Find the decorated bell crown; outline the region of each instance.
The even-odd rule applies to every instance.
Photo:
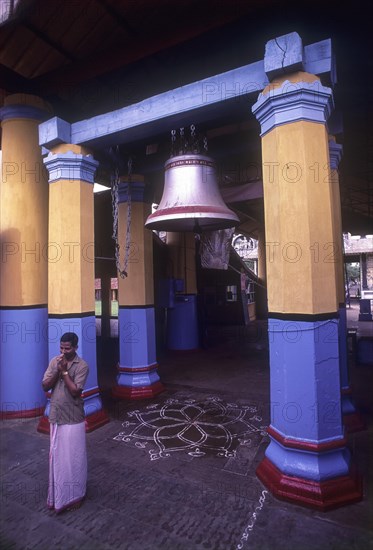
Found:
[[[206,230],[210,231],[228,228],[236,226],[239,222],[237,215],[227,207],[222,198],[217,184],[216,167],[212,158],[203,154],[195,153],[188,153],[170,157],[165,164],[165,181],[163,195],[156,211],[148,217],[145,226],[149,229],[164,231],[193,231],[199,233]]]

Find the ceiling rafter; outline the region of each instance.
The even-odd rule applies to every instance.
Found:
[[[30,22],[22,21],[22,25],[35,35],[38,38],[60,54],[61,55],[70,61],[75,62],[77,58],[57,42],[51,38],[43,32]]]
[[[138,36],[138,31],[131,26],[126,19],[113,5],[109,4],[107,0],[96,0],[114,20],[116,23],[120,25],[123,30],[124,30],[133,37]]]

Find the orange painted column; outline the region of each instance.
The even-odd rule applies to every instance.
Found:
[[[198,313],[198,302],[197,289],[195,237],[194,233],[188,232],[167,232],[166,241],[168,248],[169,267],[170,273],[174,286],[174,302],[172,306],[167,309],[167,347],[172,350],[189,350],[198,349],[200,344],[200,335]]]
[[[154,298],[153,257],[153,237],[152,232],[146,229],[144,224],[151,211],[151,204],[146,197],[146,186],[142,175],[132,175],[130,183],[125,178],[119,183],[118,196],[118,232],[120,248],[119,250],[120,270],[126,270],[126,276],[122,277],[118,274],[119,310],[119,359],[117,383],[113,389],[113,395],[118,398],[131,400],[153,397],[164,390],[158,374],[158,368],[156,356],[156,344]],[[126,239],[128,244],[127,264],[125,267],[126,247]]]
[[[79,339],[78,354],[88,363],[89,373],[83,394],[87,433],[109,422],[108,416],[102,405],[97,378],[95,305],[94,244],[94,214],[93,191],[94,175],[98,164],[87,149],[74,144],[62,144],[53,148],[44,161],[49,173],[49,226],[48,299],[49,353],[50,358],[59,354],[60,337],[66,332],[75,332]],[[47,418],[49,410],[48,404],[38,429],[42,432],[49,432]]]
[[[51,115],[50,107],[39,97],[23,94],[14,94],[6,97],[0,112],[2,131],[2,150],[0,200],[1,259],[0,304],[1,341],[0,350],[0,385],[1,409],[0,414],[2,418],[21,418],[42,415],[46,400],[41,387],[41,380],[48,361],[47,275],[48,266],[48,176],[44,167],[38,137],[38,124]]]
[[[299,70],[297,64],[286,73],[282,66],[291,56],[284,58],[282,49],[275,61],[279,65],[279,75],[264,90],[252,109],[261,126],[266,243],[266,262],[268,297],[268,320],[271,396],[271,421],[268,430],[270,443],[257,470],[258,478],[279,498],[320,510],[326,510],[362,499],[361,484],[353,472],[351,455],[347,447],[342,420],[338,337],[339,315],[338,284],[338,266],[334,253],[336,223],[330,167],[328,135],[326,124],[333,107],[332,90],[321,85],[317,76]],[[295,51],[301,56],[303,50],[293,36],[279,38],[267,47],[267,53],[280,47],[290,50],[294,40]]]

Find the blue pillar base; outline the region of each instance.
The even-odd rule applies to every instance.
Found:
[[[1,406],[0,415],[1,419],[28,418],[40,416],[43,412],[46,401],[41,385],[41,381],[48,362],[48,324],[47,307],[30,307],[6,308],[0,309],[0,319],[2,340],[0,347],[0,392]]]
[[[350,467],[350,453],[346,446],[346,442],[345,438],[340,438],[320,443],[301,441],[285,437],[277,432],[271,425],[267,430],[272,440],[266,450],[265,455],[283,474],[301,478],[307,480],[319,482],[335,477],[347,475]]]
[[[112,390],[112,394],[115,398],[124,399],[137,399],[150,398],[164,390],[159,378],[157,370],[155,336],[155,324],[154,307],[127,307],[121,306],[119,310],[119,331],[120,361],[118,368],[117,384]]]
[[[351,462],[350,453],[346,446],[342,421],[338,320],[334,317],[317,320],[312,315],[308,321],[281,318],[270,318],[268,324],[270,348],[271,388],[271,424],[268,430],[271,440],[265,454],[265,458],[258,467],[257,475],[276,497],[321,510],[326,510],[360,500],[362,496],[361,485],[351,472]]]
[[[347,504],[351,504],[362,500],[362,482],[355,472],[351,471],[346,475],[337,477],[321,482],[313,481],[302,478],[287,475],[283,473],[266,457],[260,464],[256,471],[257,476],[260,480],[276,498],[309,508],[321,511],[326,511],[334,509]]]
[[[112,395],[117,398],[126,399],[140,399],[152,397],[164,391],[164,387],[160,381],[157,371],[157,363],[148,367],[132,368],[118,366],[119,372],[117,379],[117,385],[112,390]]]

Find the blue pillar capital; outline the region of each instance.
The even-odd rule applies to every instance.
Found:
[[[132,202],[146,202],[146,187],[143,176],[139,175],[135,175],[130,177],[132,179],[121,177],[118,187],[118,203],[128,202],[129,196]]]
[[[84,181],[88,183],[94,183],[94,176],[99,163],[90,155],[78,154],[72,151],[65,151],[67,152],[50,153],[43,161],[49,172],[49,182],[52,183],[58,180],[63,179],[71,181],[76,180]]]
[[[326,123],[334,107],[332,91],[331,89],[322,85],[320,81],[317,79],[312,82],[291,82],[287,80],[277,87],[270,85],[264,92],[260,94],[258,100],[252,107],[252,112],[256,117],[261,126],[261,134],[262,136],[277,126],[299,121],[306,121],[324,124]]]
[[[329,147],[330,165],[331,169],[336,170],[338,170],[339,164],[342,157],[343,147],[341,144],[337,144],[333,139],[329,140]]]
[[[43,121],[50,117],[52,110],[51,106],[38,96],[26,94],[13,94],[5,98],[4,106],[0,108],[0,120],[3,121],[20,118],[25,119],[30,119],[39,121]]]

